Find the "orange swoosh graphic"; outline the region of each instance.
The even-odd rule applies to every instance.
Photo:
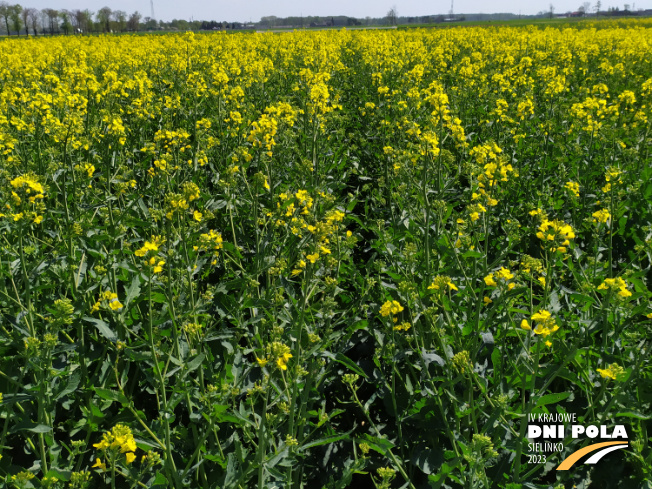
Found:
[[[625,441],[616,441],[612,442],[604,442],[590,445],[578,450],[574,452],[568,457],[558,466],[556,470],[567,470],[571,468],[580,458],[587,454],[604,447],[620,444],[625,444]]]

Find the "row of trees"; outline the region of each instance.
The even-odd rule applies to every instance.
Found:
[[[25,8],[18,4],[9,4],[4,0],[0,0],[0,33],[3,29],[6,34],[60,34],[106,32],[129,32],[164,29],[173,30],[209,30],[292,27],[296,28],[311,27],[341,27],[346,26],[427,23],[435,23],[456,20],[504,20],[521,17],[514,14],[505,13],[497,14],[468,14],[454,18],[450,15],[411,17],[400,17],[395,6],[390,9],[385,17],[358,19],[344,16],[326,17],[307,16],[279,18],[275,16],[262,17],[258,23],[252,24],[233,22],[200,21],[176,19],[169,22],[157,21],[149,17],[142,17],[138,11],[128,14],[121,10],[113,10],[106,6],[96,12],[85,9],[66,10]],[[609,7],[608,12],[601,11],[601,0],[592,7],[590,2],[583,2],[576,12],[569,12],[563,16],[587,16],[593,11],[597,15],[629,15],[639,13],[629,11],[629,4],[624,4],[624,10]],[[551,3],[549,11],[542,11],[536,16],[523,16],[528,18],[549,16],[554,17],[555,8]]]
[[[237,22],[197,21],[189,21],[181,19],[175,19],[169,22],[157,21],[149,17],[143,17],[137,10],[128,16],[126,12],[105,7],[96,12],[85,9],[66,10],[25,8],[18,4],[9,4],[5,1],[0,1],[0,33],[11,35],[64,34],[83,33],[120,32],[129,32],[159,30],[209,30],[242,29],[253,26]]]
[[[635,9],[631,4],[625,3],[622,11],[619,6],[614,7],[609,6],[606,11],[602,11],[602,2],[598,0],[593,7],[590,2],[584,2],[578,7],[577,11],[557,14],[557,16],[570,17],[582,17],[589,16],[593,12],[597,16],[619,16],[642,15],[649,15],[651,11],[642,9]],[[555,6],[551,3],[548,11],[540,11],[537,15],[541,17],[546,16],[551,18],[555,16]]]
[[[0,20],[8,35],[19,35],[23,32],[27,35],[45,34],[103,32],[116,32],[137,31],[143,29],[156,29],[158,26],[155,20],[145,17],[143,23],[141,23],[142,16],[137,10],[130,15],[121,10],[113,10],[108,7],[104,7],[97,12],[93,12],[87,9],[59,10],[48,8],[40,10],[33,8],[25,8],[18,4],[10,4],[1,0],[0,5]]]

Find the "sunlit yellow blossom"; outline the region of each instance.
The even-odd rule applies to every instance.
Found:
[[[110,452],[109,458],[112,460],[116,453],[125,453],[126,464],[131,464],[135,459],[135,453],[137,446],[131,430],[128,426],[118,423],[108,432],[104,433],[100,442],[92,445],[97,449],[103,452]],[[106,465],[97,457],[96,464],[92,467],[106,469]]]
[[[569,190],[575,197],[579,197],[579,183],[570,181],[565,184],[565,188]]]
[[[44,187],[38,181],[35,175],[29,174],[17,177],[10,182],[10,185],[15,189],[22,189],[28,194],[34,193],[41,196],[45,193]]]
[[[408,331],[412,326],[412,324],[406,321],[407,322],[402,322],[402,323],[395,326],[394,327],[393,329],[396,331]]]
[[[441,290],[445,287],[449,288],[447,289],[456,291],[459,289],[455,285],[450,279],[450,277],[440,276],[434,278],[432,284],[427,288],[433,290]]]
[[[607,209],[604,209],[597,211],[592,214],[594,224],[595,223],[606,223],[609,219],[611,216],[608,210]]]
[[[312,253],[314,254],[306,255],[306,258],[313,264],[318,260],[319,256],[319,254],[317,253]]]
[[[496,286],[502,285],[507,286],[508,290],[510,290],[516,285],[509,281],[514,278],[513,273],[508,269],[501,267],[501,269],[497,271],[491,273],[484,277],[484,281],[487,286],[498,287]]]
[[[626,371],[622,367],[615,363],[611,363],[606,369],[595,369],[600,375],[603,378],[615,380],[620,380],[625,375]]]
[[[540,225],[536,234],[538,238],[546,243],[545,246],[552,252],[558,251],[563,253],[567,251],[566,247],[570,245],[570,240],[575,238],[575,234],[571,226],[561,221],[556,220],[552,221],[544,219]]]
[[[113,311],[118,312],[123,309],[123,305],[118,299],[118,295],[108,289],[101,293],[97,301],[91,309],[91,313],[99,311],[101,307],[106,307],[107,305]]]
[[[627,288],[627,283],[620,277],[616,278],[608,278],[603,281],[603,283],[598,286],[597,290],[606,290],[614,292],[621,298],[627,298],[633,295]]]
[[[282,370],[287,370],[287,365],[290,358],[292,358],[292,354],[288,353],[283,354],[277,358],[276,363],[278,367]]]
[[[160,246],[164,243],[165,239],[160,236],[153,236],[150,241],[146,241],[142,247],[133,253],[139,257],[144,257],[147,253],[151,251],[156,252],[158,251]]]
[[[387,301],[381,306],[380,311],[381,316],[386,317],[390,315],[396,315],[403,311],[404,309],[398,301],[393,300],[391,301]]]
[[[544,338],[557,331],[559,328],[556,324],[555,320],[547,310],[543,309],[533,315],[532,315],[531,319],[536,322],[536,326],[533,330],[535,334],[544,336]]]
[[[498,285],[496,281],[494,279],[493,273],[490,274],[484,277],[485,284],[488,286],[496,286]]]

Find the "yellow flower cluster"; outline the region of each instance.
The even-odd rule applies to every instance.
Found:
[[[266,149],[266,154],[271,157],[273,148],[276,144],[275,138],[278,128],[278,124],[276,119],[265,112],[257,121],[252,123],[252,128],[247,139],[254,147]]]
[[[219,250],[223,248],[223,239],[221,233],[214,230],[209,230],[209,232],[207,233],[200,234],[199,245],[193,247],[195,251],[206,252],[211,252],[213,259],[211,263],[213,265],[217,264],[217,259],[219,256]]]
[[[77,165],[75,168],[77,171],[86,173],[86,174],[88,178],[92,178],[96,170],[95,166],[90,163],[85,163],[82,165]]]
[[[135,453],[137,446],[131,430],[129,427],[123,424],[118,424],[109,432],[104,433],[101,441],[92,445],[97,449],[103,452],[104,455],[109,458],[112,462],[116,461],[118,454],[125,454],[125,461],[127,465],[132,463],[136,458]],[[94,467],[106,470],[106,463],[97,457]]]
[[[118,312],[124,307],[122,303],[118,300],[118,295],[108,289],[101,293],[97,301],[91,309],[91,313],[94,313],[100,310],[101,307],[108,307],[111,311]]]
[[[593,133],[603,128],[604,120],[618,116],[618,106],[614,104],[609,106],[607,99],[595,97],[588,97],[582,102],[573,104],[571,108],[571,114],[575,117],[576,121],[573,125],[588,133]]]
[[[624,368],[615,363],[611,363],[606,369],[596,369],[602,378],[615,380],[619,380],[623,378],[626,373]]]
[[[473,204],[467,207],[470,219],[474,222],[480,219],[480,214],[485,213],[487,209],[481,204]]]
[[[387,301],[381,306],[380,311],[381,316],[386,317],[393,315],[393,321],[395,324],[398,320],[397,315],[404,310],[404,309],[398,301],[394,300],[391,301]]]
[[[29,174],[20,176],[10,181],[11,188],[11,204],[7,203],[5,207],[11,214],[12,221],[19,221],[24,220],[38,224],[42,223],[43,217],[42,213],[45,209],[42,202],[45,196],[45,189],[34,174]],[[0,214],[1,218],[5,214]]]
[[[579,187],[580,189],[579,183],[571,181],[570,181],[565,184],[565,188],[572,194],[576,197],[579,197]]]
[[[279,196],[281,202],[277,202],[277,210],[286,218],[290,218],[287,223],[285,219],[276,219],[274,223],[276,227],[286,226],[293,235],[303,237],[306,230],[314,237],[314,241],[310,248],[310,253],[301,255],[292,273],[292,277],[302,273],[306,265],[306,260],[313,264],[317,262],[321,256],[331,255],[331,240],[339,240],[340,223],[345,219],[345,213],[338,209],[331,209],[326,212],[322,220],[316,220],[311,213],[314,204],[314,200],[306,190],[299,190],[294,194],[282,192]],[[327,198],[327,194],[320,192],[320,197]],[[348,238],[351,233],[347,233]]]
[[[540,335],[544,338],[557,331],[559,327],[549,311],[543,309],[531,316],[531,319],[537,323],[533,331],[535,334]],[[523,319],[521,323],[521,328],[527,330],[533,330],[526,319]],[[552,343],[546,342],[549,347]]]
[[[597,289],[606,291],[615,292],[619,297],[623,298],[627,298],[633,295],[627,288],[627,283],[620,277],[615,278],[608,278],[604,280],[602,284],[599,285]]]
[[[411,330],[412,324],[409,322],[405,321],[401,323],[395,326],[394,325],[394,330],[397,331],[405,331],[407,332],[410,328]]]
[[[190,207],[190,203],[200,198],[200,189],[194,182],[185,182],[182,187],[182,193],[168,193],[166,196],[166,219],[171,220],[176,213],[180,213]],[[199,222],[201,221],[202,215],[197,209],[191,212],[193,219]]]
[[[621,175],[622,175],[622,171],[616,167],[608,167],[605,175],[605,179],[606,183],[602,190],[603,192],[607,193],[611,191],[613,185],[622,185],[623,183]]]
[[[158,252],[160,247],[165,241],[164,237],[158,236],[153,236],[150,241],[146,241],[144,245],[133,254],[139,257],[144,257],[150,252]]]
[[[515,283],[510,282],[514,277],[513,273],[508,269],[501,267],[501,269],[495,272],[493,272],[484,277],[484,281],[487,286],[497,287],[500,286],[505,286],[509,290],[515,287]]]
[[[157,274],[162,272],[165,261],[157,257],[160,246],[165,242],[165,239],[160,236],[153,236],[150,241],[146,241],[142,247],[134,252],[135,255],[144,259],[145,257],[144,264],[150,268],[153,274]]]
[[[536,234],[537,238],[545,242],[551,252],[555,252],[558,251],[562,253],[567,252],[567,248],[570,244],[570,240],[575,238],[575,234],[571,226],[561,221],[556,220],[552,221],[544,219],[540,225]]]
[[[172,166],[175,161],[179,161],[175,157],[180,157],[185,155],[191,149],[191,145],[189,144],[190,134],[182,130],[178,131],[162,129],[154,133],[154,141],[147,144],[140,150],[144,153],[157,156],[153,161],[154,166],[149,168],[148,173],[151,177],[161,174],[166,174],[179,168],[176,164]],[[165,104],[170,106],[170,99],[166,99]]]
[[[296,192],[295,196],[299,203],[303,208],[302,214],[308,214],[313,205],[313,199],[306,190],[300,190]]]
[[[458,289],[448,276],[436,276],[433,280],[432,284],[428,286],[428,289],[436,291],[437,293],[441,293],[447,290],[453,291],[453,290],[457,291]]]
[[[288,346],[281,342],[275,341],[266,347],[266,355],[262,358],[256,357],[256,360],[260,367],[264,367],[271,361],[279,370],[286,371],[289,360],[293,357]]]
[[[597,211],[592,214],[594,224],[608,223],[607,222],[611,216],[608,210],[609,209],[602,209],[598,211]]]
[[[482,166],[483,170],[477,177],[479,187],[488,190],[495,186],[498,181],[508,182],[510,172],[514,177],[519,175],[514,169],[511,164],[507,163],[505,159],[501,157],[502,149],[493,142],[489,142],[482,145],[476,146],[469,151],[469,155],[474,157],[478,165]]]

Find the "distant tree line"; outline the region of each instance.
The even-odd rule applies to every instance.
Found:
[[[345,16],[320,17],[316,16],[296,16],[283,18],[274,16],[263,17],[256,23],[174,19],[168,22],[160,21],[147,16],[143,17],[137,10],[130,14],[120,10],[113,10],[109,7],[104,7],[96,12],[78,9],[73,10],[46,8],[42,9],[28,8],[2,0],[0,4],[0,33],[8,35],[33,35],[78,34],[164,30],[195,31],[204,30],[298,28],[340,27],[409,24],[427,24],[457,21],[508,20],[518,18],[531,18],[555,15],[552,3],[549,11],[543,11],[535,16],[522,16],[509,13],[451,15],[399,16],[396,8],[392,7],[385,17],[376,18],[368,17],[361,19]],[[555,16],[584,16],[593,13],[600,16],[650,15],[652,11],[632,11],[626,3],[623,9],[608,7],[606,11],[601,11],[601,2],[598,0],[593,8],[589,2],[585,2],[575,11]]]
[[[159,28],[157,22],[147,17],[143,18],[137,10],[130,15],[121,10],[113,10],[107,6],[94,13],[87,9],[83,10],[77,9],[72,10],[47,8],[41,9],[23,7],[18,4],[10,4],[5,1],[0,1],[0,26],[4,34],[13,35],[31,35],[89,33],[96,32],[126,32]]]

